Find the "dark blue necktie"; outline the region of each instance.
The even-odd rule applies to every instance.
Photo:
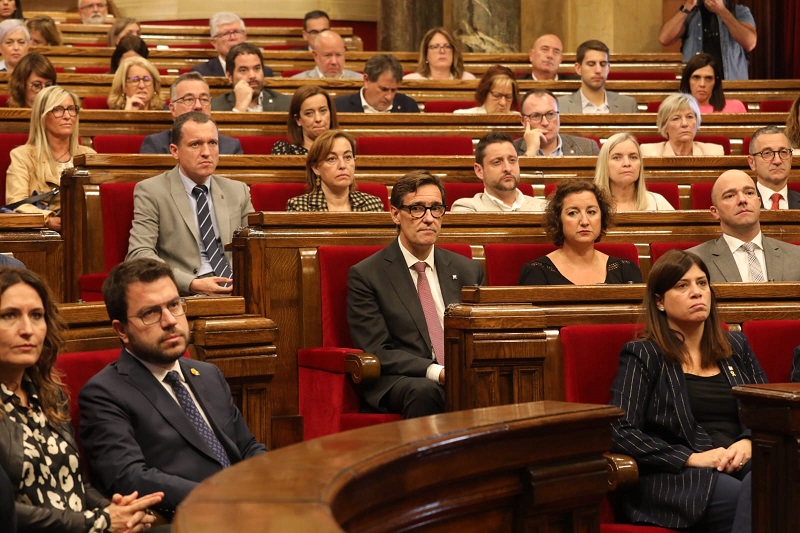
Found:
[[[207,198],[208,188],[204,185],[198,185],[193,188],[192,193],[196,197],[197,203],[197,214],[199,231],[202,243],[206,253],[206,256],[214,272],[218,276],[228,278],[232,278],[232,271],[225,257],[214,230],[210,214]]]
[[[174,391],[180,405],[189,420],[212,451],[222,466],[226,467],[230,466],[230,460],[222,445],[212,430],[202,416],[186,388],[181,381],[177,371],[174,370],[167,373],[164,382],[170,385]]]

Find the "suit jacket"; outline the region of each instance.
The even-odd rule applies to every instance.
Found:
[[[355,347],[375,355],[381,363],[381,377],[362,388],[363,399],[374,409],[381,410],[380,400],[394,384],[405,376],[425,378],[427,369],[432,363],[432,347],[423,310],[412,278],[397,240],[394,240],[389,246],[350,268],[348,280],[347,317]],[[445,307],[460,302],[461,287],[483,284],[483,270],[479,264],[458,254],[435,247],[434,260]]]
[[[657,143],[650,143],[642,144],[640,148],[642,157],[655,156],[675,156],[675,153],[668,141]],[[724,148],[719,144],[694,141],[692,155],[695,156],[724,156]]]
[[[309,70],[303,71],[292,76],[290,78],[299,79],[363,79],[363,74],[347,69],[343,69],[342,75],[338,78],[327,78],[323,77],[317,67]]]
[[[762,235],[762,243],[766,265],[766,276],[768,281],[800,281],[800,247],[786,242],[767,237]],[[696,254],[706,263],[713,283],[724,282],[742,282],[741,276],[729,247],[723,236],[701,244],[690,249],[688,251]]]
[[[629,96],[621,95],[615,92],[606,90],[606,98],[610,113],[633,113],[638,112],[637,103],[635,99]],[[562,113],[583,113],[580,90],[571,93],[571,94],[559,97],[558,100],[559,111]]]
[[[334,104],[336,108],[337,112],[345,112],[364,113],[359,92],[353,94],[341,96],[334,99]],[[401,93],[396,93],[390,113],[420,112],[417,102],[413,99]]]
[[[787,190],[787,195],[788,209],[800,209],[800,192],[790,189]],[[762,210],[766,208],[762,197],[761,196],[760,190],[756,189],[761,200],[761,204]]]
[[[165,496],[157,510],[171,517],[176,507],[197,484],[223,468],[178,404],[144,365],[123,348],[119,360],[110,364],[90,379],[79,394],[80,414],[80,433],[93,479],[102,492],[128,494],[136,489],[141,495],[164,490]],[[204,412],[210,425],[227,453],[232,464],[266,452],[266,447],[255,439],[234,403],[228,385],[219,369],[214,365],[181,357],[179,363],[187,383]]]
[[[155,134],[147,135],[144,139],[140,149],[140,153],[145,154],[170,154],[169,150],[171,134],[171,130],[166,130]],[[243,150],[238,139],[219,134],[219,154],[232,155],[243,154]]]
[[[660,347],[650,340],[630,341],[620,351],[618,372],[611,389],[611,403],[623,409],[626,415],[612,425],[612,450],[630,455],[637,461],[640,473],[638,488],[630,491],[623,503],[629,519],[635,523],[642,522],[670,528],[684,528],[692,525],[703,517],[713,481],[719,473],[714,468],[685,468],[685,462],[692,453],[705,451],[715,448],[711,437],[694,419],[688,397],[685,376],[680,365],[667,363]],[[726,334],[734,351],[731,357],[719,362],[720,369],[732,387],[749,383],[766,383],[766,377],[743,334],[738,332]],[[749,431],[743,428],[738,438],[749,438]]]
[[[216,57],[206,62],[196,65],[190,71],[198,72],[205,77],[211,76],[214,77],[226,77],[226,73],[223,68],[219,57]],[[273,70],[269,67],[263,64],[264,77],[270,77],[274,76]]]
[[[485,192],[481,192],[470,198],[460,198],[455,201],[452,206],[451,211],[474,212],[504,212]],[[547,200],[543,198],[533,197],[524,195],[524,202],[521,208],[516,212],[544,212],[547,206]]]
[[[201,264],[200,251],[201,241],[198,232],[197,216],[190,203],[176,166],[171,170],[138,183],[134,190],[134,216],[126,259],[145,257],[161,259],[171,266],[181,293],[188,294],[191,281],[197,276]],[[247,225],[247,214],[254,211],[250,198],[249,190],[246,184],[212,174],[211,196],[223,246],[231,242],[234,230]],[[227,261],[232,266],[232,255],[226,252]]]
[[[791,371],[790,382],[800,382],[800,345],[794,349],[793,354],[793,359]]]
[[[594,140],[580,137],[563,134],[559,134],[562,146],[562,152],[564,156],[591,156],[599,154],[599,148]],[[524,138],[519,138],[512,142],[519,156],[525,155],[527,148]]]
[[[290,106],[292,97],[265,87],[262,91],[263,96],[262,103],[262,111],[288,111]],[[211,111],[232,111],[235,104],[235,97],[233,91],[226,93],[218,96],[212,99],[211,106]]]

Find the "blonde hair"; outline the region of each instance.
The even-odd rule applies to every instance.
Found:
[[[134,56],[126,59],[121,63],[114,76],[109,96],[107,100],[109,109],[116,110],[120,110],[125,108],[126,97],[124,91],[128,71],[132,65],[137,65],[147,70],[149,74],[153,77],[153,87],[154,91],[153,96],[146,109],[151,110],[161,110],[164,104],[161,95],[161,83],[160,76],[157,69],[148,60],[141,57]]]
[[[658,130],[662,137],[669,139],[666,130],[667,124],[670,118],[682,109],[688,109],[695,114],[696,120],[696,124],[694,134],[696,135],[702,122],[701,113],[697,101],[691,94],[681,93],[680,92],[671,94],[664,99],[659,108],[656,122]]]
[[[633,141],[640,158],[639,174],[635,186],[634,197],[636,210],[646,210],[647,206],[647,192],[644,177],[644,165],[639,144],[635,137],[629,133],[617,133],[609,138],[603,145],[598,155],[597,160],[594,179],[594,183],[608,193],[611,198],[613,198],[613,194],[611,190],[610,183],[608,160],[611,150],[623,142],[628,141]]]
[[[37,95],[32,106],[28,144],[33,146],[37,164],[37,175],[41,176],[46,174],[41,170],[49,166],[53,175],[59,176],[59,164],[51,151],[47,137],[46,122],[47,114],[54,108],[61,105],[68,96],[72,99],[75,106],[80,106],[80,100],[77,95],[57,85],[43,88]],[[77,154],[79,132],[79,116],[76,116],[75,126],[70,136],[69,143],[70,154]]]

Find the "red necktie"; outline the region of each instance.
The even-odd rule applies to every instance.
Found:
[[[437,363],[444,366],[444,340],[443,329],[436,311],[435,303],[429,283],[426,274],[426,263],[421,261],[414,264],[413,267],[418,274],[417,287],[419,298],[423,309],[430,338]]]
[[[777,193],[773,193],[770,198],[772,202],[770,209],[771,210],[777,210],[781,207],[779,207],[779,202],[782,198],[781,194]]]

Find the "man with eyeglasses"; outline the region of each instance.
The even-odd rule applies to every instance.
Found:
[[[752,178],[742,170],[729,170],[719,176],[712,188],[712,204],[710,211],[713,217],[720,222],[722,236],[687,250],[701,257],[708,267],[712,282],[755,282],[778,281],[800,281],[800,247],[783,241],[767,237],[762,234],[759,221],[761,202]]]
[[[107,2],[103,0],[78,0],[78,10],[83,24],[101,24],[113,22],[113,16],[109,16]]]
[[[318,35],[314,41],[313,50],[313,56],[316,66],[312,69],[293,75],[292,78],[303,79],[339,78],[344,79],[361,79],[362,75],[354,71],[345,69],[345,47],[344,42],[340,36],[334,31],[323,31]]]
[[[209,88],[203,76],[196,72],[189,72],[178,76],[170,88],[170,101],[169,108],[174,120],[187,112],[196,111],[210,115],[211,101]],[[140,154],[169,154],[171,130],[166,130],[161,132],[146,136],[140,148]],[[224,155],[243,154],[241,144],[238,139],[219,134],[219,153]]]
[[[334,103],[338,112],[379,113],[388,113],[419,112],[419,106],[415,100],[403,94],[397,92],[403,76],[403,69],[399,61],[392,54],[376,54],[369,59],[365,65],[363,78],[364,86],[358,93],[341,96],[334,99]]]
[[[391,217],[398,230],[398,237],[385,248],[349,269],[347,317],[354,346],[375,355],[381,363],[381,377],[361,387],[363,398],[370,407],[382,412],[401,413],[406,419],[444,412],[444,386],[445,379],[443,317],[448,305],[460,303],[462,286],[483,285],[483,270],[478,263],[458,254],[435,246],[446,209],[444,188],[438,178],[423,170],[415,170],[401,177],[393,186],[391,197]]]
[[[218,54],[216,57],[204,63],[195,66],[190,70],[201,73],[205,78],[211,76],[226,77],[226,57],[231,48],[237,44],[245,42],[246,36],[245,22],[237,15],[231,12],[217,12],[209,19],[211,42]],[[273,76],[273,70],[265,65],[263,74],[269,77]]]
[[[559,133],[560,127],[560,119],[558,102],[554,94],[547,90],[538,89],[527,92],[522,99],[520,106],[521,111],[520,118],[525,129],[523,138],[518,139],[513,143],[518,155],[531,157],[538,156],[590,156],[599,154],[599,147],[593,140]]]
[[[266,452],[266,447],[256,440],[233,401],[228,384],[219,369],[214,365],[185,357],[190,334],[185,305],[180,297],[171,269],[164,262],[154,259],[135,259],[113,267],[103,286],[103,295],[112,327],[124,346],[119,358],[92,377],[80,392],[80,433],[93,483],[102,493],[111,494],[121,491],[147,493],[164,491],[164,499],[155,509],[169,521],[177,507],[190,491],[206,478],[231,465]]]
[[[228,53],[226,60],[227,77],[234,90],[211,99],[211,111],[257,112],[266,111],[288,111],[292,99],[289,95],[264,87],[264,73],[263,58],[260,48],[245,42],[233,46]]]
[[[784,130],[776,126],[768,126],[757,130],[750,140],[749,151],[747,158],[750,168],[756,173],[757,183],[757,191],[761,200],[762,208],[773,210],[780,209],[800,209],[800,192],[789,189],[787,185],[792,162],[792,153],[791,144]]]
[[[307,46],[308,51],[313,51],[314,41],[319,34],[323,32],[331,29],[331,23],[330,18],[326,12],[321,10],[314,10],[305,14],[303,22],[302,38],[308,43]]]

